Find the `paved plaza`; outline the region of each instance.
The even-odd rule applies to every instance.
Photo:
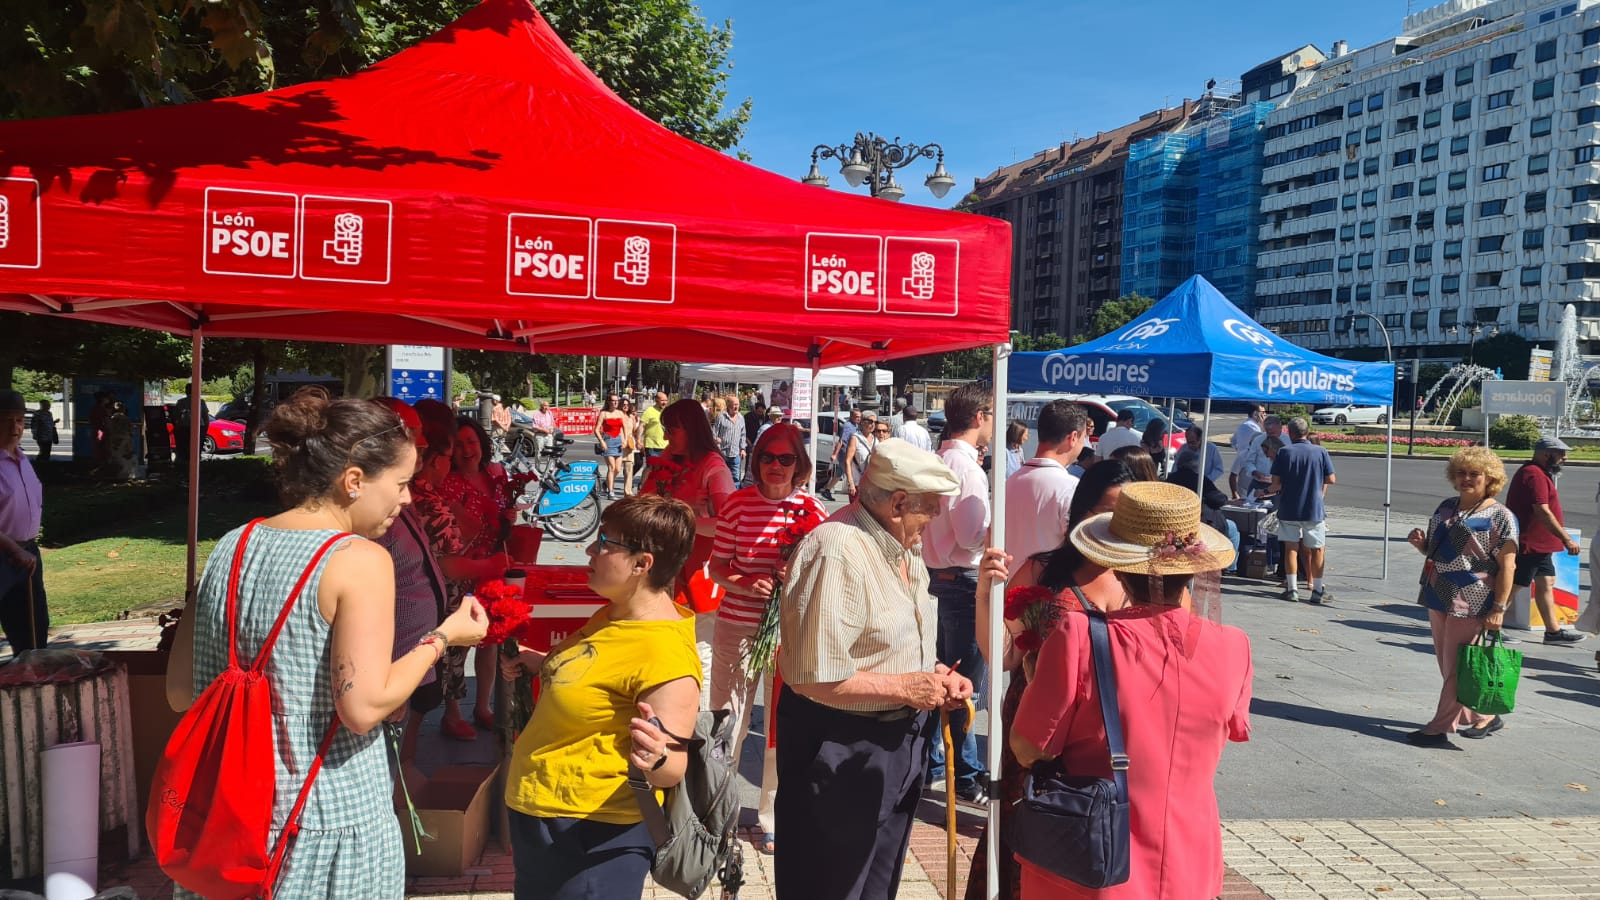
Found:
[[[1331,510],[1328,579],[1334,602],[1325,608],[1285,603],[1276,582],[1226,579],[1223,620],[1250,633],[1255,666],[1252,741],[1227,747],[1216,783],[1223,819],[1228,898],[1431,898],[1600,897],[1600,676],[1593,661],[1600,639],[1568,647],[1544,647],[1535,633],[1519,633],[1526,661],[1516,709],[1504,730],[1481,741],[1457,739],[1451,751],[1413,748],[1402,737],[1429,717],[1439,689],[1425,618],[1413,602],[1420,558],[1402,539],[1421,519],[1397,515],[1392,523],[1388,577],[1382,577],[1382,512],[1336,507]],[[944,806],[928,799],[915,829],[901,898],[945,897]],[[489,850],[467,876],[455,879],[414,879],[413,896],[509,898],[511,863],[492,838]],[[154,646],[154,622],[136,621],[57,628],[56,641],[85,647]],[[771,861],[754,847],[754,789],[746,782],[745,898],[769,898]],[[421,763],[490,761],[493,743],[484,735],[471,745],[425,740]],[[131,883],[145,899],[171,895],[147,859],[107,870],[104,884]],[[576,565],[583,551],[575,545],[546,544],[541,561]],[[978,816],[961,813],[961,859],[971,858],[980,824]],[[745,774],[759,773],[759,732],[746,747]]]

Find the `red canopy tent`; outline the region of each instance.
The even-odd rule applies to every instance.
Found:
[[[0,123],[0,187],[6,226],[0,233],[0,307],[211,336],[424,344],[568,354],[593,353],[741,363],[832,366],[1005,341],[1009,333],[1009,226],[994,219],[896,205],[814,188],[774,175],[672,134],[632,109],[582,66],[525,0],[490,0],[411,50],[354,75],[245,97],[108,115]]]

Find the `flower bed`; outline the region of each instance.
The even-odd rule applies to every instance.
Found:
[[[1426,437],[1417,437],[1413,441],[1397,434],[1394,438],[1394,443],[1399,446],[1411,444],[1420,447],[1456,448],[1476,445],[1478,441],[1454,438]],[[1363,435],[1333,434],[1323,433],[1322,439],[1325,443],[1384,445],[1389,439],[1384,435]]]

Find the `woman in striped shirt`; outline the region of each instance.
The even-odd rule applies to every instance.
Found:
[[[730,710],[736,725],[735,747],[741,747],[749,726],[750,699],[760,676],[747,673],[745,663],[763,615],[784,566],[782,534],[799,521],[797,530],[808,530],[827,516],[826,508],[804,487],[812,466],[801,431],[793,424],[779,424],[766,428],[748,457],[755,473],[754,484],[731,495],[719,516],[710,567],[710,576],[728,592],[717,614],[710,680],[710,708]],[[764,705],[768,720],[758,818],[765,835],[763,851],[774,851],[774,802],[777,786],[775,746],[771,727],[774,691],[769,677]]]

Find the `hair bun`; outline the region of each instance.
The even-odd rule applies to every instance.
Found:
[[[264,429],[268,441],[279,453],[293,453],[299,451],[309,439],[322,435],[327,430],[329,422],[327,413],[332,401],[327,391],[320,386],[309,386],[300,389],[287,400],[276,406]]]

